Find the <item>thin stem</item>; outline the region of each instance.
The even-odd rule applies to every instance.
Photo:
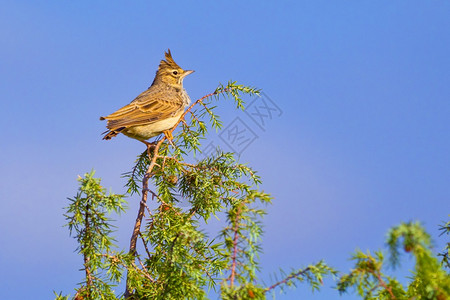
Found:
[[[219,94],[217,93],[221,93],[224,91],[218,91],[208,94],[197,100],[182,114],[180,118],[177,122],[172,129],[169,130],[170,133],[172,133],[184,119],[186,115],[186,114],[190,112],[194,106],[200,103],[207,98]],[[166,136],[164,136],[162,140],[166,139]]]
[[[296,273],[292,274],[288,276],[284,279],[272,285],[264,290],[264,292],[267,292],[273,289],[282,284],[288,283],[287,282],[292,279],[299,277],[299,276],[304,274],[310,270],[310,268],[308,267]]]
[[[86,253],[83,254],[84,258],[84,263],[86,278],[86,287],[90,294],[90,292],[93,285],[93,281],[92,276],[89,265],[90,259]],[[86,234],[90,234],[90,223],[89,216],[90,216],[89,212],[90,208],[90,203],[86,204],[85,222],[86,230]],[[82,247],[84,248],[83,251],[86,247],[86,246]],[[89,243],[91,242],[89,239]]]
[[[137,258],[144,272],[143,272],[145,277],[146,276],[153,284],[155,282],[155,278],[154,280],[152,276],[151,278],[150,272],[148,270],[139,258],[138,256]],[[136,269],[138,269],[137,266]]]
[[[147,242],[145,240],[144,235],[143,237],[142,233],[139,233],[140,236],[146,252],[149,258],[150,259],[152,255],[151,254],[148,248]]]
[[[130,253],[134,255],[136,247],[137,236],[138,236],[140,229],[140,225],[141,225],[145,210],[148,196],[148,182],[153,169],[156,164],[157,157],[156,153],[158,153],[160,147],[164,139],[161,139],[155,147],[154,150],[151,161],[148,168],[146,173],[144,176],[143,180],[142,197],[138,214],[135,224],[132,236],[130,243]]]
[[[230,286],[232,287],[234,283],[236,272],[237,252],[237,248],[239,233],[238,234],[239,228],[239,222],[240,208],[238,205],[238,210],[236,216],[235,222],[233,230],[234,231],[233,246],[232,264],[231,271],[230,282]]]
[[[381,275],[377,272],[370,270],[372,271],[368,271],[376,277],[379,283],[378,285],[384,288],[390,294],[391,298],[392,299],[396,299],[395,295],[394,295],[391,287],[389,287],[383,279]]]
[[[142,197],[138,213],[130,242],[129,254],[136,255],[136,245],[138,236],[140,232],[140,229],[143,217],[144,217],[148,195],[148,182],[150,178],[153,169],[156,164],[157,154],[161,145],[164,140],[164,138],[158,142],[154,148],[152,157],[148,168],[144,176],[143,180]],[[129,272],[127,272],[127,279],[126,290],[124,294],[125,300],[131,296],[131,288],[129,284]]]

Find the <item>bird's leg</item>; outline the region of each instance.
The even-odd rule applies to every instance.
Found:
[[[173,136],[170,130],[166,130],[165,132],[164,130],[164,134],[169,143],[175,148],[176,148],[174,144],[172,143],[173,137]]]
[[[173,141],[173,136],[170,130],[166,130],[165,132],[164,130],[164,135],[166,136],[167,140],[171,141],[172,139]]]

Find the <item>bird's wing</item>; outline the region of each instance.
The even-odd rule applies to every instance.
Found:
[[[154,89],[150,88],[142,93],[129,104],[121,108],[108,116],[101,118],[109,121],[107,127],[112,130],[122,127],[128,127],[140,125],[147,125],[159,120],[171,117],[179,112],[183,107],[183,100],[181,94],[171,89]]]

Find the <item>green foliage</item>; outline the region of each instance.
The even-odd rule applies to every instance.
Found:
[[[397,267],[400,263],[399,259],[400,255],[400,246],[403,245],[404,250],[407,252],[411,252],[414,248],[419,247],[426,248],[431,246],[431,239],[430,237],[419,223],[406,223],[395,227],[390,230],[388,234],[388,238],[387,243],[389,247],[390,258],[390,262],[393,267]]]
[[[338,289],[341,293],[346,292],[351,288],[355,289],[359,295],[365,299],[434,299],[441,300],[450,298],[450,277],[448,273],[443,270],[437,258],[432,254],[430,237],[425,231],[421,225],[417,223],[403,223],[389,230],[387,241],[390,256],[389,265],[397,268],[400,264],[400,248],[411,255],[415,258],[415,267],[407,287],[402,286],[397,280],[383,273],[383,269],[385,262],[383,253],[380,250],[373,255],[370,252],[364,253],[358,250],[351,259],[355,261],[355,266],[350,273],[342,275],[338,284]]]
[[[441,256],[442,256],[442,263],[446,268],[450,269],[450,242],[447,242],[445,249],[443,252],[438,255]],[[441,235],[445,234],[449,235],[450,233],[450,221],[440,227],[441,233]]]
[[[136,193],[136,194],[140,195],[140,191],[139,180],[143,179],[146,172],[146,169],[150,162],[148,156],[147,151],[143,151],[138,157],[135,162],[135,165],[131,171],[122,174],[122,177],[128,178],[126,185],[127,189],[127,193],[131,196]]]
[[[289,274],[286,274],[282,269],[280,272],[281,279],[277,279],[277,283],[274,284],[266,289],[266,291],[270,291],[277,287],[278,287],[283,291],[283,287],[295,287],[297,282],[304,282],[306,281],[311,288],[313,292],[320,289],[323,284],[323,280],[325,276],[331,275],[333,278],[337,275],[337,271],[327,265],[322,261],[314,265],[310,265],[304,269],[294,270]]]
[[[94,178],[94,170],[81,178],[79,178],[80,186],[78,193],[74,198],[69,198],[70,204],[65,215],[70,233],[76,238],[79,244],[77,250],[84,258],[83,270],[85,271],[85,277],[80,287],[77,291],[78,297],[85,297],[89,299],[110,299],[115,296],[112,288],[114,284],[120,281],[122,271],[120,269],[116,261],[109,256],[112,251],[114,239],[110,236],[113,232],[108,214],[112,212],[119,213],[124,211],[124,204],[123,195],[107,194],[105,190],[100,184],[100,179]],[[64,299],[61,295],[59,299]]]
[[[260,178],[252,168],[235,160],[234,154],[217,151],[214,155],[192,162],[192,154],[199,154],[201,144],[209,129],[220,129],[222,124],[213,104],[222,97],[233,100],[237,108],[244,109],[243,95],[259,95],[259,90],[230,82],[226,85],[221,85],[212,93],[198,100],[188,109],[178,125],[179,130],[170,143],[164,138],[138,156],[133,168],[122,176],[126,179],[127,195],[141,195],[141,201],[135,228],[132,234],[129,252],[113,250],[112,227],[106,213],[123,211],[122,195],[106,195],[98,179],[93,178],[93,172],[80,179],[80,190],[69,206],[66,216],[70,230],[79,243],[79,252],[84,258],[85,278],[78,289],[75,299],[115,299],[122,297],[114,293],[113,288],[126,277],[126,290],[123,297],[129,299],[206,299],[209,289],[220,290],[223,299],[264,299],[267,292],[303,281],[308,283],[314,289],[318,289],[322,282],[322,277],[336,272],[322,262],[292,273],[267,288],[258,283],[258,262],[262,232],[261,218],[265,215],[264,206],[271,202],[271,196],[259,189]],[[219,218],[225,216],[224,228],[212,239],[203,229],[213,217]],[[152,209],[147,203],[150,199],[153,203]],[[66,299],[62,295],[57,295],[58,299]]]
[[[226,86],[225,86],[221,84],[219,86],[214,93],[214,96],[215,94],[217,100],[219,99],[219,95],[220,95],[224,94],[225,96],[232,97],[234,100],[236,104],[237,108],[244,110],[244,103],[242,100],[242,94],[247,94],[251,96],[256,95],[260,96],[260,89],[245,86],[236,84],[236,81],[232,81],[230,80]]]
[[[395,250],[393,248],[399,249],[401,247],[407,252],[412,254],[415,259],[415,267],[413,281],[409,284],[407,292],[408,297],[416,296],[416,299],[450,299],[450,275],[442,269],[438,259],[432,252],[430,237],[418,223],[405,223],[393,228],[389,233],[388,244],[393,254]]]
[[[65,296],[61,294],[63,293],[56,294],[58,293],[54,292],[55,298],[55,300],[69,300],[69,296]]]
[[[80,187],[75,197],[71,199],[65,215],[70,233],[78,242],[77,252],[83,257],[84,276],[73,299],[206,299],[211,288],[220,293],[222,299],[265,299],[269,293],[305,282],[314,291],[321,287],[325,276],[336,277],[337,271],[322,262],[286,273],[282,269],[272,285],[264,286],[258,279],[259,271],[258,261],[261,250],[260,242],[263,232],[261,220],[266,213],[264,207],[273,201],[270,195],[259,189],[261,179],[253,169],[237,161],[232,153],[226,153],[219,150],[214,154],[194,162],[190,154],[198,154],[209,129],[219,129],[223,126],[213,104],[222,97],[233,100],[238,109],[244,109],[243,95],[259,95],[259,90],[230,82],[226,85],[221,85],[212,93],[198,100],[190,107],[177,125],[179,129],[172,142],[163,138],[139,155],[131,171],[124,173],[128,196],[137,195],[141,196],[140,206],[129,249],[121,252],[114,244],[112,220],[108,217],[112,213],[119,214],[125,210],[124,195],[108,194],[92,172],[79,179]],[[338,292],[343,293],[353,290],[364,299],[450,299],[450,278],[444,268],[449,268],[450,242],[446,246],[441,261],[432,253],[430,237],[419,223],[404,223],[389,230],[387,241],[389,258],[386,263],[383,251],[371,252],[356,251],[352,258],[355,267],[348,273],[341,275],[337,286]],[[403,251],[414,257],[415,265],[407,286],[402,285],[397,279],[385,273],[386,267],[399,268]],[[212,217],[225,218],[223,229],[212,238],[203,230]],[[113,289],[126,278],[126,293],[118,293]],[[450,232],[450,221],[441,226],[442,234]],[[55,293],[55,299],[65,300],[71,297]],[[151,209],[147,204],[150,200],[153,204]]]

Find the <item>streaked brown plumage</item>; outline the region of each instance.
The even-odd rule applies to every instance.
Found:
[[[121,108],[115,112],[105,117],[101,117],[100,120],[107,120],[107,126],[108,130],[103,138],[108,140],[120,133],[132,138],[145,142],[145,140],[158,135],[172,128],[177,122],[187,106],[190,104],[190,99],[183,87],[183,79],[195,71],[189,70],[184,70],[175,63],[172,57],[169,49],[165,54],[165,60],[161,60],[160,64],[152,84],[149,88],[138,96],[129,104]]]

